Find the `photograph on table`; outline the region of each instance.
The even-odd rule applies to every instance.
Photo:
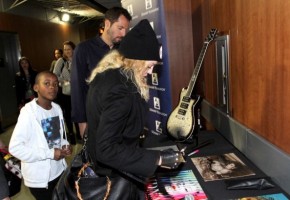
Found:
[[[255,175],[255,173],[233,153],[227,153],[229,154],[216,155],[212,155],[208,156],[191,158],[192,161],[201,175],[203,177],[204,181],[210,181],[240,177]]]

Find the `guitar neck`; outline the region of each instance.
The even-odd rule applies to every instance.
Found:
[[[202,49],[198,58],[197,63],[195,67],[191,78],[189,84],[187,88],[186,96],[189,97],[191,97],[193,90],[194,87],[200,70],[201,66],[205,56],[205,54],[209,45],[209,42],[207,41],[205,42],[204,43]]]

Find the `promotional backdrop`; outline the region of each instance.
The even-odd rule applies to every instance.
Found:
[[[162,0],[122,0],[121,2],[123,7],[127,9],[131,15],[132,19],[130,26],[132,29],[138,22],[143,19],[148,19],[157,36],[159,42],[162,47],[162,64],[155,67],[152,76],[148,78],[148,83],[150,87],[149,111],[147,124],[145,128],[150,133],[158,135],[166,133],[166,124],[167,118],[171,111],[171,102],[170,85],[169,76],[168,55],[167,50],[163,11],[163,5]]]

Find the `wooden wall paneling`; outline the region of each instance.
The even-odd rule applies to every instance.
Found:
[[[230,77],[229,81],[230,85],[230,112],[232,117],[234,118],[237,112],[234,108],[238,106],[239,102],[244,102],[244,98],[243,100],[241,96],[237,103],[236,98],[234,98],[234,97],[239,95],[243,90],[243,81],[239,79],[242,76],[243,72],[242,67],[240,67],[239,63],[243,63],[244,59],[243,58],[244,54],[242,53],[243,48],[239,48],[243,45],[243,38],[239,36],[241,31],[239,28],[240,21],[242,14],[243,16],[243,11],[240,6],[238,1],[235,1],[230,3],[229,10],[229,20],[225,21],[229,23],[229,27],[228,27],[230,39],[229,44],[230,45],[229,50],[229,55]],[[243,115],[243,113],[239,114]]]
[[[171,86],[172,102],[173,106],[177,105],[181,89],[188,86],[189,81],[194,68],[193,41],[192,29],[191,6],[191,1],[169,0],[171,1],[163,1],[165,13],[164,12],[168,48],[169,60],[170,74]]]
[[[192,0],[192,21],[193,39],[194,59],[194,65],[196,65],[201,50],[203,45],[204,37],[202,27],[202,13],[201,0]],[[199,73],[194,90],[194,93],[198,95],[204,96],[204,84],[203,71],[204,73],[203,67],[202,67]]]
[[[221,3],[217,3],[221,1],[212,1],[208,0],[203,2],[202,6],[203,8],[203,34],[205,38],[211,28],[217,28],[219,32],[218,35],[229,34],[230,25],[227,21],[231,18],[229,6],[231,1],[225,0]],[[209,47],[208,52],[205,58],[204,65],[204,72],[203,74],[205,82],[204,86],[205,90],[205,97],[211,104],[216,105],[217,103],[217,88],[216,65],[216,59],[215,42],[213,41]]]
[[[203,12],[208,9],[203,8],[206,7],[205,4],[202,4],[203,0],[191,0],[192,6],[192,21],[193,37],[194,59],[194,64],[196,65],[199,56],[202,48],[206,33],[203,32],[204,24],[205,24],[204,20],[208,20],[208,18],[207,17],[203,17],[205,13]],[[200,95],[202,99],[206,96],[205,92],[206,92],[205,88],[207,88],[204,74],[206,70],[203,68],[207,67],[207,64],[202,64],[195,86],[194,90],[194,94],[199,95]],[[214,128],[211,124],[202,117],[201,118],[201,123],[202,127],[204,127],[208,130],[213,130]],[[206,62],[207,59],[205,58],[204,62]],[[207,51],[206,56],[208,56],[208,52]]]
[[[260,34],[266,33],[261,40],[262,45],[261,48],[262,57],[259,57],[259,63],[263,72],[263,80],[259,80],[265,85],[263,93],[261,97],[261,112],[263,117],[259,121],[258,125],[250,122],[251,127],[255,130],[257,130],[262,133],[262,136],[268,138],[273,143],[280,146],[289,153],[290,151],[290,147],[288,141],[290,141],[290,134],[288,133],[290,126],[290,113],[286,111],[290,109],[289,99],[290,95],[290,71],[289,48],[290,23],[289,20],[290,15],[289,11],[290,7],[290,2],[280,0],[278,1],[274,1],[268,2],[267,6],[262,11],[265,18],[265,23],[262,24],[260,30]]]
[[[259,121],[253,118],[262,118],[261,114],[261,104],[259,101],[259,97],[263,96],[264,86],[261,81],[264,76],[261,70],[261,62],[259,65],[259,56],[262,56],[262,51],[256,51],[262,47],[264,50],[263,44],[260,39],[260,27],[258,18],[260,18],[262,14],[259,14],[258,9],[262,10],[262,8],[258,8],[259,4],[258,1],[250,1],[246,2],[242,1],[241,2],[237,1],[239,4],[238,6],[242,9],[238,21],[238,35],[239,45],[237,48],[240,53],[235,55],[241,58],[235,67],[238,68],[240,73],[234,74],[233,77],[241,84],[239,89],[233,90],[233,97],[232,95],[234,110],[233,115],[236,119],[244,124],[250,125],[249,121],[255,122]]]
[[[290,113],[286,111],[290,108],[289,102],[290,92],[290,73],[289,44],[290,26],[289,17],[290,2],[282,0],[258,0],[254,1],[248,0],[232,0],[214,1],[205,0],[201,2],[202,11],[203,34],[209,26],[216,26],[219,30],[227,31],[230,35],[230,76],[231,91],[230,95],[231,101],[232,117],[239,122],[266,139],[286,152],[290,153],[290,147],[287,143],[290,138],[288,131],[290,127]],[[214,67],[207,63],[213,62],[214,57],[206,57],[204,77],[205,81],[205,95],[208,101],[214,104],[215,102],[214,82],[212,81],[215,74]]]
[[[34,68],[40,71],[47,70],[49,69],[51,62],[54,58],[54,52],[53,54],[55,48],[63,48],[63,42],[67,40],[71,40],[75,43],[78,44],[80,40],[79,37],[79,31],[77,26],[67,25],[62,25],[43,21],[29,18],[25,17],[21,17],[14,15],[4,13],[0,13],[0,31],[14,32],[19,34],[19,36],[22,54],[23,56],[27,56],[30,60]]]
[[[199,0],[201,1],[192,0],[193,10],[193,30],[195,31],[199,30],[199,37],[194,37],[194,42],[195,64],[199,55],[205,39],[207,36],[211,28],[218,28],[212,24],[213,20],[212,21],[211,4],[212,2],[208,0]],[[195,92],[212,103],[216,102],[216,80],[215,67],[214,40],[209,46],[205,55],[203,63],[200,72],[196,85]],[[202,118],[201,120],[202,126],[209,130],[213,130],[214,128],[211,123]],[[202,15],[196,15],[200,13]]]
[[[240,18],[239,31],[240,35],[237,37],[242,41],[239,46],[243,60],[239,62],[237,67],[242,69],[242,74],[236,74],[237,79],[239,79],[242,84],[241,90],[237,92],[235,96],[233,95],[234,108],[235,112],[234,117],[239,121],[271,142],[286,151],[290,152],[290,147],[284,142],[290,139],[287,131],[290,127],[289,119],[290,115],[282,111],[289,108],[288,98],[289,96],[289,90],[286,86],[290,84],[287,83],[285,75],[289,74],[289,67],[284,67],[290,64],[289,61],[285,62],[284,52],[289,49],[284,41],[288,38],[290,32],[287,23],[289,16],[287,9],[289,9],[289,3],[282,1],[239,1],[239,6],[242,8],[243,14]]]
[[[207,53],[204,59],[203,69],[202,72],[202,76],[204,80],[203,89],[205,90],[204,93],[204,98],[205,98],[214,105],[215,105],[217,101],[216,92],[216,87],[217,81],[216,77],[215,60],[215,46],[214,41],[213,41],[208,48]],[[220,28],[215,24],[214,23],[214,12],[212,4],[214,3],[214,1],[206,0],[202,2],[202,7],[203,13],[202,24],[203,38],[205,38],[209,32],[211,28]]]

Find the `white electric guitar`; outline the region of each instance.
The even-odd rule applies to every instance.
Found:
[[[198,58],[197,63],[194,69],[194,71],[187,88],[183,88],[180,95],[180,99],[178,105],[171,113],[167,121],[167,130],[170,136],[171,136],[178,141],[182,142],[186,140],[192,136],[196,127],[195,113],[195,107],[199,100],[200,100],[200,96],[194,99],[192,96],[193,89],[205,55],[207,49],[211,41],[213,41],[217,33],[217,29],[211,29],[211,30],[204,42],[201,52]]]

